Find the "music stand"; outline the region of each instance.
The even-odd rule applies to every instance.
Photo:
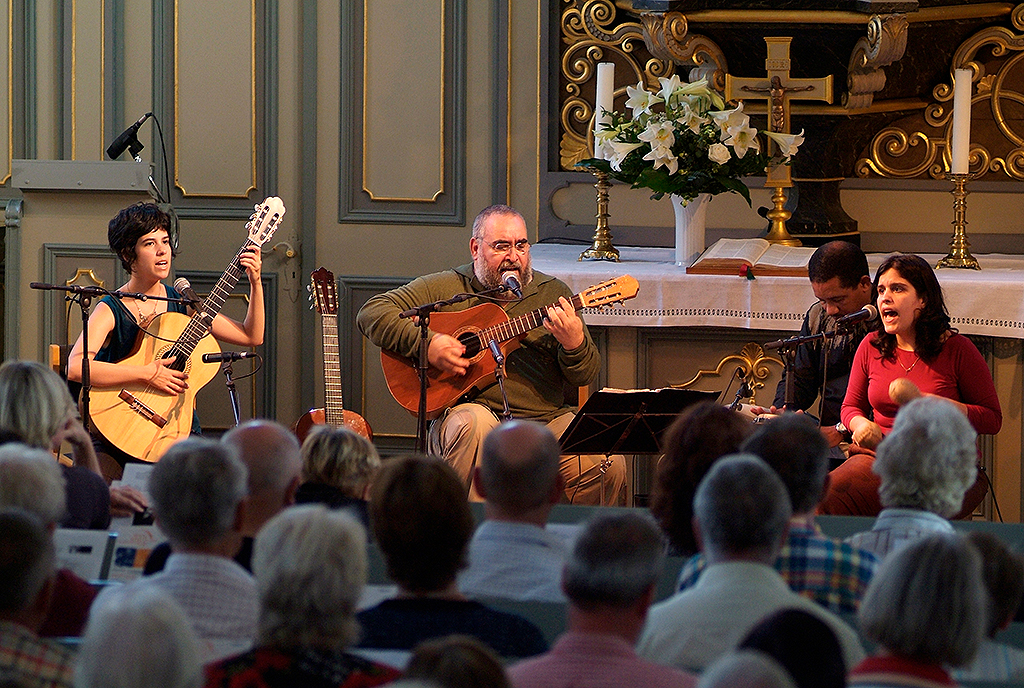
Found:
[[[661,436],[677,416],[688,407],[701,401],[715,401],[720,393],[674,388],[623,390],[606,388],[591,395],[558,440],[563,454],[662,454]]]

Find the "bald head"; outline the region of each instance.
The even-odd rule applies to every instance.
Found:
[[[554,436],[544,425],[535,422],[518,420],[503,423],[490,432],[485,439],[478,474],[478,489],[485,497],[488,504],[501,510],[508,516],[518,516],[550,504],[559,487],[559,446]]]
[[[249,501],[246,514],[246,534],[251,535],[266,521],[283,508],[294,501],[294,493],[300,480],[301,466],[300,444],[294,434],[281,424],[268,420],[252,420],[235,427],[224,435],[221,441],[234,449],[248,469]]]

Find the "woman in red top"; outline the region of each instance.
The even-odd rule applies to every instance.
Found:
[[[892,427],[897,412],[902,404],[919,395],[934,395],[953,401],[967,417],[978,434],[996,434],[1001,426],[1001,409],[988,366],[972,342],[951,327],[941,288],[933,270],[922,257],[911,254],[892,254],[881,264],[875,278],[880,325],[862,341],[856,353],[841,413],[842,422],[851,431],[854,448],[850,459],[832,473],[832,490],[822,509],[827,513],[876,515],[881,507],[877,497],[878,478],[871,471],[875,449]],[[979,473],[979,482],[969,490],[963,508],[973,510],[987,491],[984,476]]]

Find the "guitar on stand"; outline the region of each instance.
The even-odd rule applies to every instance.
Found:
[[[189,436],[193,419],[195,396],[218,372],[218,365],[201,362],[203,355],[220,353],[219,343],[208,333],[213,321],[244,272],[239,261],[242,252],[252,247],[258,248],[273,236],[286,211],[281,198],[269,197],[256,207],[247,224],[248,237],[207,297],[190,317],[180,313],[168,312],[158,315],[140,333],[136,349],[123,363],[141,366],[158,359],[175,359],[169,368],[188,373],[189,389],[177,395],[159,391],[144,383],[135,383],[119,387],[93,388],[91,398],[91,417],[95,428],[113,445],[131,456],[144,461],[156,462],[172,444]]]
[[[546,316],[546,306],[511,319],[500,306],[488,302],[464,310],[451,312],[435,312],[430,315],[430,330],[453,336],[465,346],[464,357],[471,362],[464,376],[449,374],[434,368],[428,370],[428,383],[426,393],[426,418],[435,418],[484,378],[493,379],[496,366],[495,358],[490,352],[489,342],[496,341],[504,358],[520,346],[519,337],[542,325]],[[419,374],[416,360],[381,349],[382,368],[389,390],[396,401],[414,415],[418,415],[420,390]],[[570,301],[575,310],[613,305],[635,297],[639,290],[638,280],[628,275],[624,275],[588,288],[573,296]]]
[[[325,393],[325,407],[311,410],[302,416],[292,428],[302,443],[315,425],[344,426],[372,441],[372,430],[364,418],[355,412],[344,409],[343,402],[338,331],[338,304],[335,277],[331,271],[321,267],[311,273],[310,298],[312,305],[321,316],[322,328]]]

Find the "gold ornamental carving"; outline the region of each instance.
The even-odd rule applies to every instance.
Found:
[[[678,65],[695,65],[698,76],[706,76],[714,88],[720,91],[725,88],[725,75],[728,70],[726,58],[720,47],[706,36],[688,33],[688,23],[685,15],[676,11],[661,13],[642,13],[641,19],[645,44],[655,57]]]
[[[767,355],[760,343],[750,342],[743,347],[740,354],[731,354],[722,358],[714,370],[700,370],[688,381],[681,383],[670,383],[669,387],[688,389],[692,387],[704,377],[721,377],[723,369],[734,365],[742,369],[742,374],[753,393],[765,386],[765,382],[771,374],[770,364],[783,368],[783,361],[773,356]],[[749,402],[753,403],[753,395]]]
[[[866,35],[858,40],[851,54],[847,74],[847,90],[842,97],[843,106],[852,109],[861,109],[870,107],[873,101],[874,94],[882,90],[886,82],[884,68],[901,59],[906,49],[909,23],[905,15],[899,14],[885,16],[873,15],[868,23]]]
[[[591,156],[588,141],[594,110],[596,65],[605,60],[616,64],[617,83],[642,83],[651,88],[657,87],[659,77],[668,77],[675,72],[671,60],[658,59],[650,53],[644,42],[644,28],[639,22],[619,21],[617,8],[613,0],[564,0],[560,22],[560,30],[563,49],[560,58],[560,89],[564,89],[560,102],[560,163],[563,170],[572,170],[576,163]]]
[[[949,168],[949,143],[952,126],[952,71],[958,67],[972,70],[972,119],[970,171],[974,178],[984,178],[988,175],[1005,175],[1013,179],[1024,180],[1024,42],[1024,4],[1015,7],[1010,16],[1012,29],[1001,26],[987,27],[964,41],[954,54],[951,62],[949,82],[937,85],[932,92],[932,100],[921,113],[900,120],[876,133],[869,146],[866,156],[856,161],[855,172],[858,177],[876,176],[907,179],[917,177],[944,178]]]

